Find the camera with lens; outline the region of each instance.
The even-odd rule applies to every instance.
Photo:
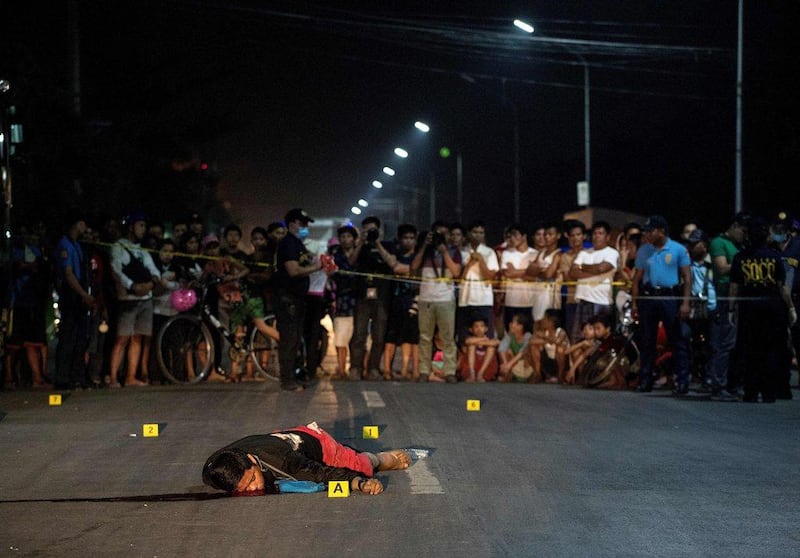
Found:
[[[434,248],[438,248],[441,244],[446,244],[446,240],[445,236],[441,233],[435,232],[434,230],[432,237],[432,245]]]
[[[378,241],[379,237],[379,230],[377,229],[369,229],[366,234],[366,238],[367,242],[371,244],[375,244]]]
[[[418,295],[414,297],[410,306],[408,309],[408,313],[409,317],[416,317],[418,314],[418,300],[419,296]]]

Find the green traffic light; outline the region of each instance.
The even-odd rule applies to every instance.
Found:
[[[449,148],[447,147],[441,147],[439,151],[440,157],[444,158],[448,158],[450,156],[451,152]]]

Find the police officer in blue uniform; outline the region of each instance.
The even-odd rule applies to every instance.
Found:
[[[656,344],[659,322],[663,323],[672,350],[676,381],[673,393],[678,396],[688,394],[690,377],[689,364],[689,342],[685,334],[686,328],[681,328],[681,321],[689,318],[692,281],[690,257],[685,246],[669,238],[669,228],[666,219],[658,214],[647,219],[642,229],[649,243],[640,246],[637,254],[631,292],[633,313],[639,318],[641,335],[641,360],[639,392],[648,392],[652,390],[656,351]]]

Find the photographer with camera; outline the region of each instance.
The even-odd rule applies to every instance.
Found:
[[[448,383],[456,383],[457,350],[455,340],[455,316],[456,310],[455,291],[453,279],[461,275],[461,255],[459,250],[447,244],[448,225],[438,220],[432,226],[418,249],[411,266],[412,273],[421,270],[422,281],[420,287],[418,316],[420,337],[419,349],[420,359],[420,374],[423,381],[432,378],[431,369],[433,350],[432,346],[434,334],[437,327],[441,338],[444,361],[443,373]]]
[[[367,338],[371,332],[372,340],[372,350],[370,350],[367,379],[376,380],[381,378],[381,363],[387,320],[393,285],[390,277],[398,263],[392,245],[383,241],[380,218],[371,215],[361,222],[362,230],[356,241],[355,248],[349,258],[350,264],[361,274],[354,287],[356,302],[354,312],[354,330],[350,345],[350,380],[361,380],[365,361]]]

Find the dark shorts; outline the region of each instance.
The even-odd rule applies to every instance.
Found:
[[[46,326],[45,313],[44,309],[37,307],[15,307],[12,312],[10,334],[7,340],[8,344],[14,346],[21,346],[26,343],[33,344],[43,344],[46,340]]]
[[[419,335],[418,318],[416,314],[410,315],[408,308],[410,303],[402,298],[396,297],[391,302],[389,315],[387,323],[387,329],[384,341],[390,343],[397,345],[408,344],[419,344]]]
[[[119,312],[117,320],[117,337],[130,337],[135,335],[152,336],[153,316],[153,302],[151,298],[145,300],[119,301]]]

